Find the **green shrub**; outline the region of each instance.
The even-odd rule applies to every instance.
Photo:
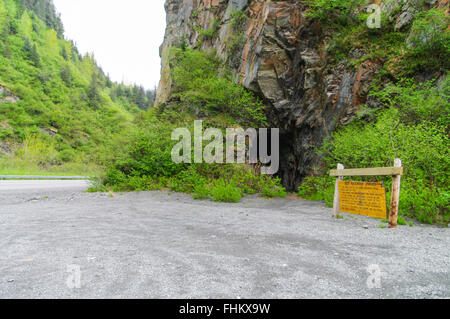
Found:
[[[72,149],[65,149],[61,151],[60,150],[59,156],[59,160],[63,162],[70,162],[74,160],[75,154],[76,152]]]
[[[194,186],[193,193],[192,195],[194,199],[203,200],[210,198],[210,186],[207,184],[198,184]]]
[[[103,182],[105,186],[123,185],[127,180],[127,179],[126,175],[122,172],[115,168],[110,168],[107,172]]]
[[[207,29],[203,29],[202,27],[198,25],[194,26],[194,29],[199,33],[200,37],[200,42],[211,40],[215,38],[219,35],[220,26],[220,21],[216,19],[214,19],[210,24],[212,25]]]
[[[259,184],[260,190],[260,192],[263,197],[270,198],[279,197],[283,198],[286,197],[287,193],[283,186],[279,186],[281,185],[281,181],[278,177],[274,179],[268,176],[262,176],[261,175]]]
[[[367,2],[364,0],[310,0],[308,1],[310,8],[308,16],[319,20],[323,22],[329,22],[335,24],[346,25],[355,20],[355,10],[362,7]]]
[[[242,190],[239,188],[227,182],[222,179],[216,181],[213,185],[211,189],[211,196],[214,201],[219,202],[235,203],[239,202],[243,195]]]
[[[187,169],[182,171],[171,179],[168,186],[172,191],[190,193],[194,191],[195,193],[195,187],[199,185],[203,185],[208,181],[204,176],[200,175],[195,166],[196,165],[190,165]]]
[[[324,176],[312,176],[305,179],[305,180],[300,186],[298,190],[298,195],[302,198],[309,200],[325,200],[328,207],[332,207],[333,205],[334,197],[335,179],[330,177]]]
[[[402,225],[403,226],[407,225],[407,224],[403,217],[402,216],[398,216],[398,225]]]
[[[171,134],[173,127],[166,125],[150,125],[139,130],[134,137],[125,155],[116,162],[115,167],[126,175],[135,176],[149,176],[155,178],[163,176],[173,176],[182,171],[185,166],[184,164],[177,164],[173,162],[171,155],[172,149],[176,142],[171,140]]]

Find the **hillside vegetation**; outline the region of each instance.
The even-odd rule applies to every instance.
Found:
[[[50,0],[0,0],[0,157],[0,172],[6,173],[37,172],[51,172],[87,174],[98,171],[100,165],[107,163],[111,159],[112,149],[119,152],[123,133],[132,127],[136,115],[152,106],[154,99],[154,92],[145,90],[141,87],[113,83],[97,65],[93,55],[80,56],[74,43],[63,38],[63,26]]]

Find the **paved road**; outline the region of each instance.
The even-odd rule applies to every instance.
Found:
[[[238,204],[223,204],[206,201],[194,201],[187,195],[162,192],[119,194],[111,198],[108,194],[89,194],[83,192],[87,185],[42,182],[35,188],[13,184],[14,190],[5,190],[7,183],[0,181],[0,298],[267,298],[450,298],[450,234],[448,229],[424,226],[402,227],[396,230],[378,229],[379,221],[363,217],[356,219],[348,216],[343,220],[330,219],[331,211],[321,203],[283,199],[266,200],[251,196]],[[369,265],[374,273],[381,271],[380,282],[369,280]],[[80,272],[80,288],[68,288],[77,286],[78,268]]]
[[[45,181],[35,180],[0,180],[0,192],[10,192],[25,191],[32,192],[37,191],[38,195],[42,191],[46,192],[51,192],[57,190],[69,190],[83,192],[88,186],[90,181],[80,180],[49,180]]]

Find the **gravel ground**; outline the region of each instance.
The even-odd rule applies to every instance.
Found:
[[[344,220],[331,219],[332,211],[322,203],[284,199],[267,200],[256,197],[248,197],[238,204],[226,204],[192,200],[188,195],[153,192],[117,194],[85,194],[86,184],[79,181],[51,182],[36,182],[35,186],[22,182],[0,182],[0,298],[450,298],[450,229],[419,225],[412,227],[401,226],[396,230],[376,228],[381,222],[370,218],[346,215]],[[378,282],[376,275],[377,270],[381,271]]]

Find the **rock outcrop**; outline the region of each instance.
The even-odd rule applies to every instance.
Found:
[[[19,98],[1,86],[0,87],[0,103],[4,103],[7,102],[12,103],[16,103],[21,100]]]
[[[357,68],[351,68],[342,63],[330,63],[327,48],[330,38],[320,24],[307,17],[307,2],[300,0],[277,1],[259,0],[167,0],[165,5],[167,13],[167,28],[164,42],[161,47],[162,65],[162,76],[158,91],[156,103],[166,103],[170,98],[171,85],[170,72],[167,54],[169,47],[178,45],[182,41],[195,48],[206,50],[212,48],[231,67],[236,81],[262,97],[268,106],[269,119],[274,127],[280,128],[281,138],[281,162],[280,175],[285,186],[290,190],[294,190],[305,176],[312,174],[320,161],[314,149],[339,125],[345,125],[353,119],[360,106],[366,102],[369,86],[373,77],[381,68],[380,62],[375,59],[368,59]],[[407,15],[412,11],[406,5],[405,14],[398,22],[398,29],[410,22]],[[364,53],[361,48],[356,48],[350,53],[354,58],[362,57]],[[202,34],[202,30],[212,30],[218,36],[206,38]],[[238,15],[239,9],[246,13],[244,17]]]

